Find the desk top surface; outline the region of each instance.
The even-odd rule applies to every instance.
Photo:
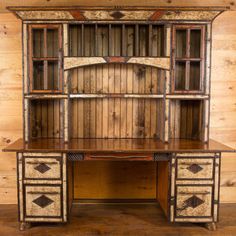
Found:
[[[172,139],[169,143],[165,143],[159,140],[153,139],[71,139],[67,144],[61,139],[38,139],[32,140],[27,143],[22,140],[24,139],[19,139],[7,147],[2,151],[17,152],[145,152],[149,153],[154,152],[235,152],[235,150],[214,140],[209,140],[208,144],[200,141],[183,139]]]

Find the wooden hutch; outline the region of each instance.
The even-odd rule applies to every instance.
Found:
[[[209,128],[212,21],[226,9],[217,7],[213,8],[201,8],[124,7],[8,7],[14,14],[22,20],[23,68],[23,100],[24,130],[23,137],[4,150],[17,152],[18,199],[20,228],[24,229],[31,222],[67,222],[73,200],[73,164],[77,161],[109,160],[120,161],[154,161],[157,165],[157,199],[169,222],[198,222],[207,223],[210,228],[215,229],[215,224],[218,220],[220,169],[221,153],[234,150],[209,139]]]

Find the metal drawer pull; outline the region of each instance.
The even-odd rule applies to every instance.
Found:
[[[182,162],[178,164],[181,165],[194,165],[192,164],[199,165],[212,165],[212,163],[210,162],[200,162],[196,163],[194,162],[190,163],[186,162]]]
[[[147,156],[90,156],[90,158],[95,158],[93,159],[100,158],[107,158],[122,159],[129,159],[133,158],[131,159],[138,158],[147,158]]]
[[[42,164],[48,164],[52,165],[59,164],[59,162],[30,162],[30,161],[25,163],[35,165]]]
[[[61,193],[57,192],[36,192],[30,191],[26,193],[29,194],[38,194],[51,195],[56,195]]]
[[[201,192],[185,192],[181,191],[183,192],[178,192],[178,194],[187,195],[198,195],[196,194],[205,195],[210,194],[210,192],[209,191]]]

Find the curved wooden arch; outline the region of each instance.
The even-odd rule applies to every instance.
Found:
[[[151,66],[166,70],[170,70],[170,57],[65,57],[64,60],[64,70],[68,70],[79,67],[85,66],[98,64],[115,63],[139,64],[149,66]]]

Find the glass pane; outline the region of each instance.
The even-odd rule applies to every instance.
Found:
[[[59,88],[58,71],[58,62],[56,61],[57,62],[53,61],[49,61],[51,62],[48,62],[48,89],[51,90],[58,90]]]
[[[95,56],[95,25],[84,25],[84,56]]]
[[[43,90],[44,88],[44,62],[42,61],[34,61],[33,64],[33,90]]]
[[[33,46],[33,57],[44,57],[44,30],[42,29],[34,29],[32,30]]]
[[[180,29],[182,30],[176,30],[176,56],[177,58],[181,58],[186,57],[186,38],[187,32],[188,31]]]
[[[175,90],[185,90],[185,73],[186,63],[184,62],[176,62],[175,67]]]
[[[200,62],[191,62],[190,65],[190,74],[189,89],[192,90],[200,90]]]
[[[97,32],[98,35],[97,40],[98,40],[97,43],[97,56],[108,56],[108,50],[109,34],[109,29],[108,25],[98,25]]]
[[[148,26],[146,25],[140,25],[139,28],[139,56],[148,56],[148,37],[149,33]]]
[[[47,29],[47,57],[58,57],[59,48],[58,41],[58,29]]]
[[[190,35],[190,57],[193,58],[200,58],[201,42],[201,30],[197,30],[199,29],[195,30],[191,30]]]

